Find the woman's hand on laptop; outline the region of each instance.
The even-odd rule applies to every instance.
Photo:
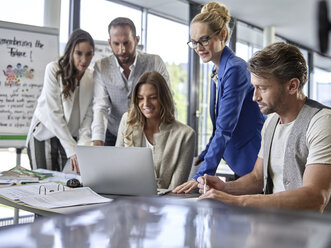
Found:
[[[70,157],[70,163],[72,171],[75,171],[75,169],[77,173],[81,173],[80,172],[78,164],[77,156],[75,155],[74,155]]]
[[[175,193],[189,193],[193,190],[197,188],[198,182],[193,179],[176,187],[172,192]]]
[[[93,140],[93,145],[96,146],[103,146],[104,144],[105,143],[101,140],[95,140],[94,142]]]

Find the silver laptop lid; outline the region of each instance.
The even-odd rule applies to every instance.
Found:
[[[151,148],[141,147],[123,147],[101,146],[77,146],[76,151],[78,161],[83,185],[89,187],[96,192],[102,194],[135,195],[156,195],[157,191],[152,154]]]

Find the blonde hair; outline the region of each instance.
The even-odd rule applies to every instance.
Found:
[[[161,106],[160,117],[162,123],[171,123],[175,120],[174,113],[175,110],[174,103],[170,88],[169,88],[167,83],[163,76],[157,71],[153,71],[151,72],[147,72],[142,75],[135,86],[132,93],[131,105],[129,109],[125,132],[124,133],[124,142],[130,146],[133,146],[131,136],[133,132],[134,127],[144,127],[146,121],[145,117],[141,111],[138,104],[138,91],[141,85],[146,84],[150,84],[154,86],[157,91],[158,100]]]
[[[223,4],[221,4],[217,2],[210,2],[203,6],[203,7],[200,13],[195,16],[191,22],[191,24],[198,22],[207,24],[212,31],[214,32],[219,31],[226,30],[225,42],[229,41],[230,34],[230,30],[228,24],[229,23],[231,18],[230,13],[227,7]]]

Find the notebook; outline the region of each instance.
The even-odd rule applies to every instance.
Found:
[[[157,191],[152,154],[152,150],[150,148],[142,147],[124,147],[102,146],[77,146],[76,151],[83,186],[89,187],[96,192],[100,194],[131,195],[156,195]]]

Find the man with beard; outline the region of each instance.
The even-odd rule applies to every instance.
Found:
[[[114,146],[116,142],[117,134],[118,129],[122,115],[128,110],[131,102],[131,96],[132,90],[138,80],[145,72],[158,71],[166,80],[169,85],[169,76],[165,65],[160,56],[144,53],[136,49],[139,42],[139,36],[136,36],[136,29],[134,23],[129,18],[121,17],[117,17],[108,26],[109,37],[108,41],[113,53],[111,56],[99,60],[95,63],[94,70],[94,100],[93,109],[92,140],[94,145],[109,145]]]
[[[331,109],[306,97],[303,92],[304,85],[307,80],[307,69],[305,60],[299,49],[292,45],[280,42],[272,44],[260,51],[251,58],[248,64],[248,68],[251,73],[251,81],[255,89],[253,98],[258,104],[262,113],[270,115],[263,126],[261,148],[253,171],[245,176],[235,181],[225,183],[218,178],[205,175],[197,179],[200,192],[206,191],[200,198],[213,198],[223,202],[244,206],[281,208],[323,211],[328,203],[331,195]],[[259,194],[264,191],[264,195]]]

